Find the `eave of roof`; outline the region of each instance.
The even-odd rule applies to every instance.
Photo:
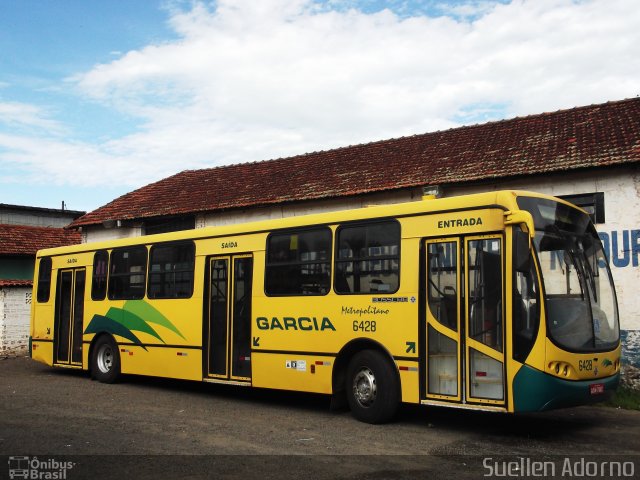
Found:
[[[640,97],[625,100],[524,117],[381,141],[266,161],[232,165],[200,170],[187,170],[124,195],[106,205],[75,220],[69,227],[76,227],[99,224],[107,220],[126,220],[243,208],[308,200],[348,196],[437,184],[458,184],[483,180],[640,163]]]
[[[34,284],[32,280],[18,280],[4,279],[0,279],[0,288],[5,287],[30,287]]]
[[[17,205],[0,203],[0,210],[10,210],[26,212],[41,213],[47,214],[67,216],[76,218],[81,216],[87,213],[84,211],[80,211],[64,209],[57,209],[41,207],[36,207],[21,205]]]

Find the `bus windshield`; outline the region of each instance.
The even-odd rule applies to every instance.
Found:
[[[615,348],[619,340],[619,321],[616,297],[611,274],[600,240],[588,216],[579,210],[555,201],[529,197],[518,197],[518,206],[532,214],[536,231],[534,241],[537,252],[544,285],[548,332],[551,339],[562,348],[576,352],[600,351]]]

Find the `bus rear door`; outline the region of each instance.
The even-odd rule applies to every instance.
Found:
[[[82,354],[84,302],[86,271],[84,268],[60,270],[58,275],[54,327],[54,364],[77,365],[82,365]]]
[[[253,260],[250,255],[212,256],[208,261],[208,297],[204,325],[203,345],[204,349],[204,378],[225,381],[248,382],[251,378],[251,330],[252,272]]]

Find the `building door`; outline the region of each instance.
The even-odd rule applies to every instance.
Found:
[[[426,386],[424,395],[427,400],[457,403],[489,405],[498,407],[505,406],[504,316],[503,241],[500,235],[477,236],[430,239],[425,241],[426,263],[426,305],[425,352],[423,380]]]
[[[82,269],[69,269],[59,271],[56,301],[56,309],[54,323],[54,362],[58,364],[65,364],[82,365],[82,340],[86,270]]]
[[[204,344],[205,354],[204,377],[211,379],[242,381],[251,381],[251,316],[252,258],[249,254],[235,256],[218,256],[210,258],[208,264],[208,298],[204,329]]]

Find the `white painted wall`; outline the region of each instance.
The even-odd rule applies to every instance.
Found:
[[[28,348],[30,315],[32,290],[31,287],[0,287],[0,355],[22,355],[27,353]]]
[[[379,205],[408,202],[421,199],[421,189],[414,189],[356,197],[321,200],[265,207],[235,211],[208,214],[201,216],[203,223],[199,224],[198,219],[196,221],[196,226],[217,226],[281,218],[350,209],[361,208],[371,205]]]
[[[21,225],[43,227],[50,227],[61,228],[66,226],[74,220],[72,215],[65,216],[62,212],[58,215],[16,210],[4,209],[6,210],[0,210],[0,224]]]
[[[85,227],[82,232],[82,243],[88,243],[133,237],[138,237],[142,235],[142,227],[116,227],[107,229],[100,226],[98,227]]]

